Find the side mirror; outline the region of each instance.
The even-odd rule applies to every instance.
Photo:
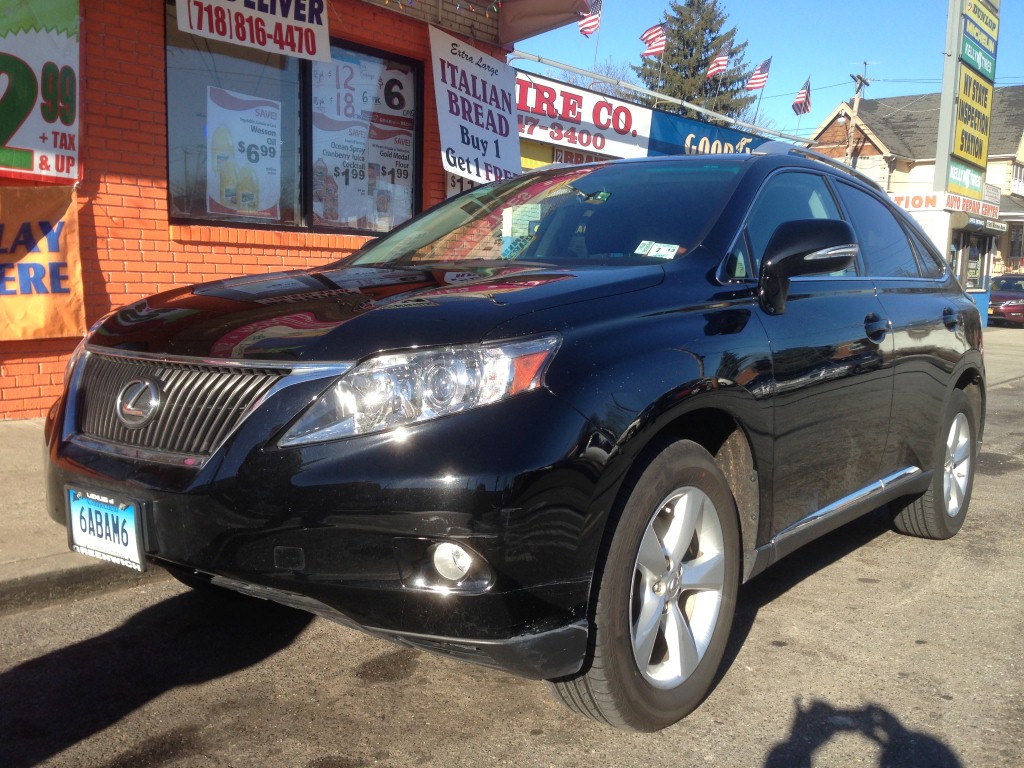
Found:
[[[789,288],[790,278],[804,275],[825,274],[843,270],[851,265],[858,251],[855,233],[846,221],[818,219],[786,221],[777,228],[770,239],[761,262],[759,285],[759,296],[762,307],[768,314],[781,314],[784,310]]]

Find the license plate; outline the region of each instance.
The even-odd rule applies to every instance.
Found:
[[[69,544],[74,551],[141,571],[145,570],[145,563],[142,557],[140,516],[138,502],[109,497],[103,494],[68,487],[66,491],[69,511]]]

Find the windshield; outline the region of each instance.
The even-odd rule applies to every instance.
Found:
[[[998,291],[1024,293],[1024,275],[1016,275],[1012,276],[1003,276],[994,278],[992,284],[992,289]]]
[[[679,257],[693,249],[720,212],[741,172],[741,160],[735,159],[676,159],[554,169],[530,174],[476,189],[436,208],[363,249],[349,263],[361,265],[444,263],[475,261],[526,261],[557,265],[586,263],[615,264],[650,263]]]

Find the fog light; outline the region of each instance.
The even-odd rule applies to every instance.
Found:
[[[472,555],[459,545],[449,542],[441,542],[434,547],[432,558],[433,565],[437,572],[444,578],[454,582],[462,580],[469,572],[473,562]]]

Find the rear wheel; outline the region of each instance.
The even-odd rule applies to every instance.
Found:
[[[668,445],[641,471],[623,508],[608,547],[600,580],[592,630],[592,654],[589,665],[582,674],[555,682],[555,691],[571,709],[620,728],[650,732],[671,725],[692,711],[708,693],[724,652],[732,621],[739,578],[739,535],[735,504],[725,478],[707,451],[691,441],[681,441]]]
[[[975,415],[965,394],[960,390],[954,390],[948,404],[933,456],[933,475],[930,486],[924,494],[918,497],[905,499],[894,505],[894,525],[900,532],[932,539],[948,539],[959,531],[965,520],[971,495],[977,452],[977,427]]]

